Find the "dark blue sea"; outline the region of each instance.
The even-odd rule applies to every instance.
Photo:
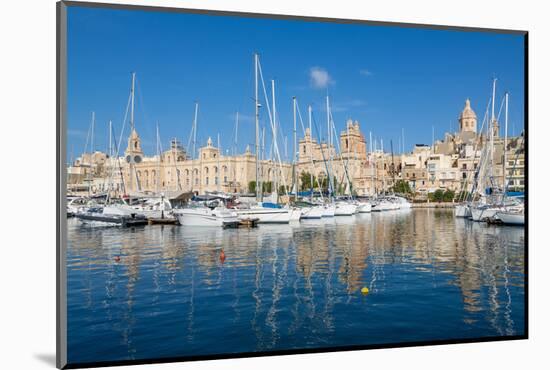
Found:
[[[68,361],[73,364],[78,363],[310,348],[519,335],[524,334],[524,228],[488,225],[455,218],[451,210],[418,210],[387,212],[302,222],[295,225],[261,225],[255,229],[227,229],[153,225],[131,229],[83,226],[77,220],[69,219],[67,264],[68,286]],[[363,287],[370,289],[367,295],[360,293]],[[225,261],[220,260],[221,247],[225,254]]]

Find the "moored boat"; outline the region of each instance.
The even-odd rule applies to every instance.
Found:
[[[236,212],[227,209],[223,207],[217,207],[213,209],[206,207],[196,207],[194,208],[187,208],[177,209],[173,211],[180,224],[184,226],[203,226],[226,227],[231,227],[235,226],[240,222]]]
[[[524,212],[519,211],[503,210],[497,212],[495,217],[497,217],[503,224],[510,225],[524,225]]]

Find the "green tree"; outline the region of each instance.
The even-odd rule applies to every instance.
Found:
[[[316,184],[316,180],[314,176],[313,176],[308,172],[302,171],[300,175],[300,179],[301,185],[300,190],[303,191],[312,189],[314,184]],[[313,182],[312,184],[312,180],[313,178]]]
[[[449,189],[445,191],[443,195],[443,201],[448,202],[452,202],[454,198],[455,194],[456,193],[452,190]]]
[[[403,194],[411,194],[412,192],[408,182],[404,180],[397,180],[394,186],[393,187],[393,192]]]
[[[433,202],[442,202],[444,198],[444,191],[440,189],[439,189],[434,192],[429,194],[428,197],[429,200]]]
[[[255,193],[256,191],[256,182],[254,181],[250,181],[248,184],[248,192],[251,193]]]

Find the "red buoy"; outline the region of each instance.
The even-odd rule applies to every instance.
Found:
[[[219,255],[220,261],[223,263],[224,262],[226,257],[223,248],[220,253],[220,257]]]

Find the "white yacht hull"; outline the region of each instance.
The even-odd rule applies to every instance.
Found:
[[[253,208],[249,209],[242,209],[236,210],[239,219],[249,219],[253,218],[258,219],[257,223],[289,223],[291,217],[290,210],[273,208]]]
[[[294,208],[289,210],[290,214],[290,219],[289,217],[290,222],[295,222],[299,221],[302,216],[302,210],[297,208]]]
[[[323,210],[324,212],[323,206],[314,206],[312,207],[306,207],[302,209],[302,219],[320,219],[323,215]]]
[[[500,211],[502,212],[497,212],[496,217],[502,221],[502,223],[510,225],[524,225],[524,213],[512,212]]]
[[[331,204],[327,205],[325,205],[323,206],[322,217],[334,217],[335,215],[335,206]]]
[[[455,217],[463,218],[467,218],[472,216],[471,209],[470,211],[470,206],[465,204],[460,204],[455,207]]]
[[[357,211],[357,205],[350,203],[337,203],[335,207],[334,215],[337,216],[349,216],[354,215]]]
[[[184,226],[206,226],[221,227],[240,222],[237,216],[234,212],[224,211],[226,212],[217,212],[216,210],[204,209],[194,209],[179,209],[174,212],[180,224]]]
[[[495,217],[496,213],[500,210],[497,208],[471,208],[472,220],[475,221],[485,221],[491,218]]]
[[[394,204],[389,202],[383,201],[381,201],[373,206],[371,210],[371,211],[376,212],[386,211],[395,209],[394,206]]]
[[[357,212],[360,213],[370,213],[372,210],[372,205],[369,203],[360,203],[357,207]]]

